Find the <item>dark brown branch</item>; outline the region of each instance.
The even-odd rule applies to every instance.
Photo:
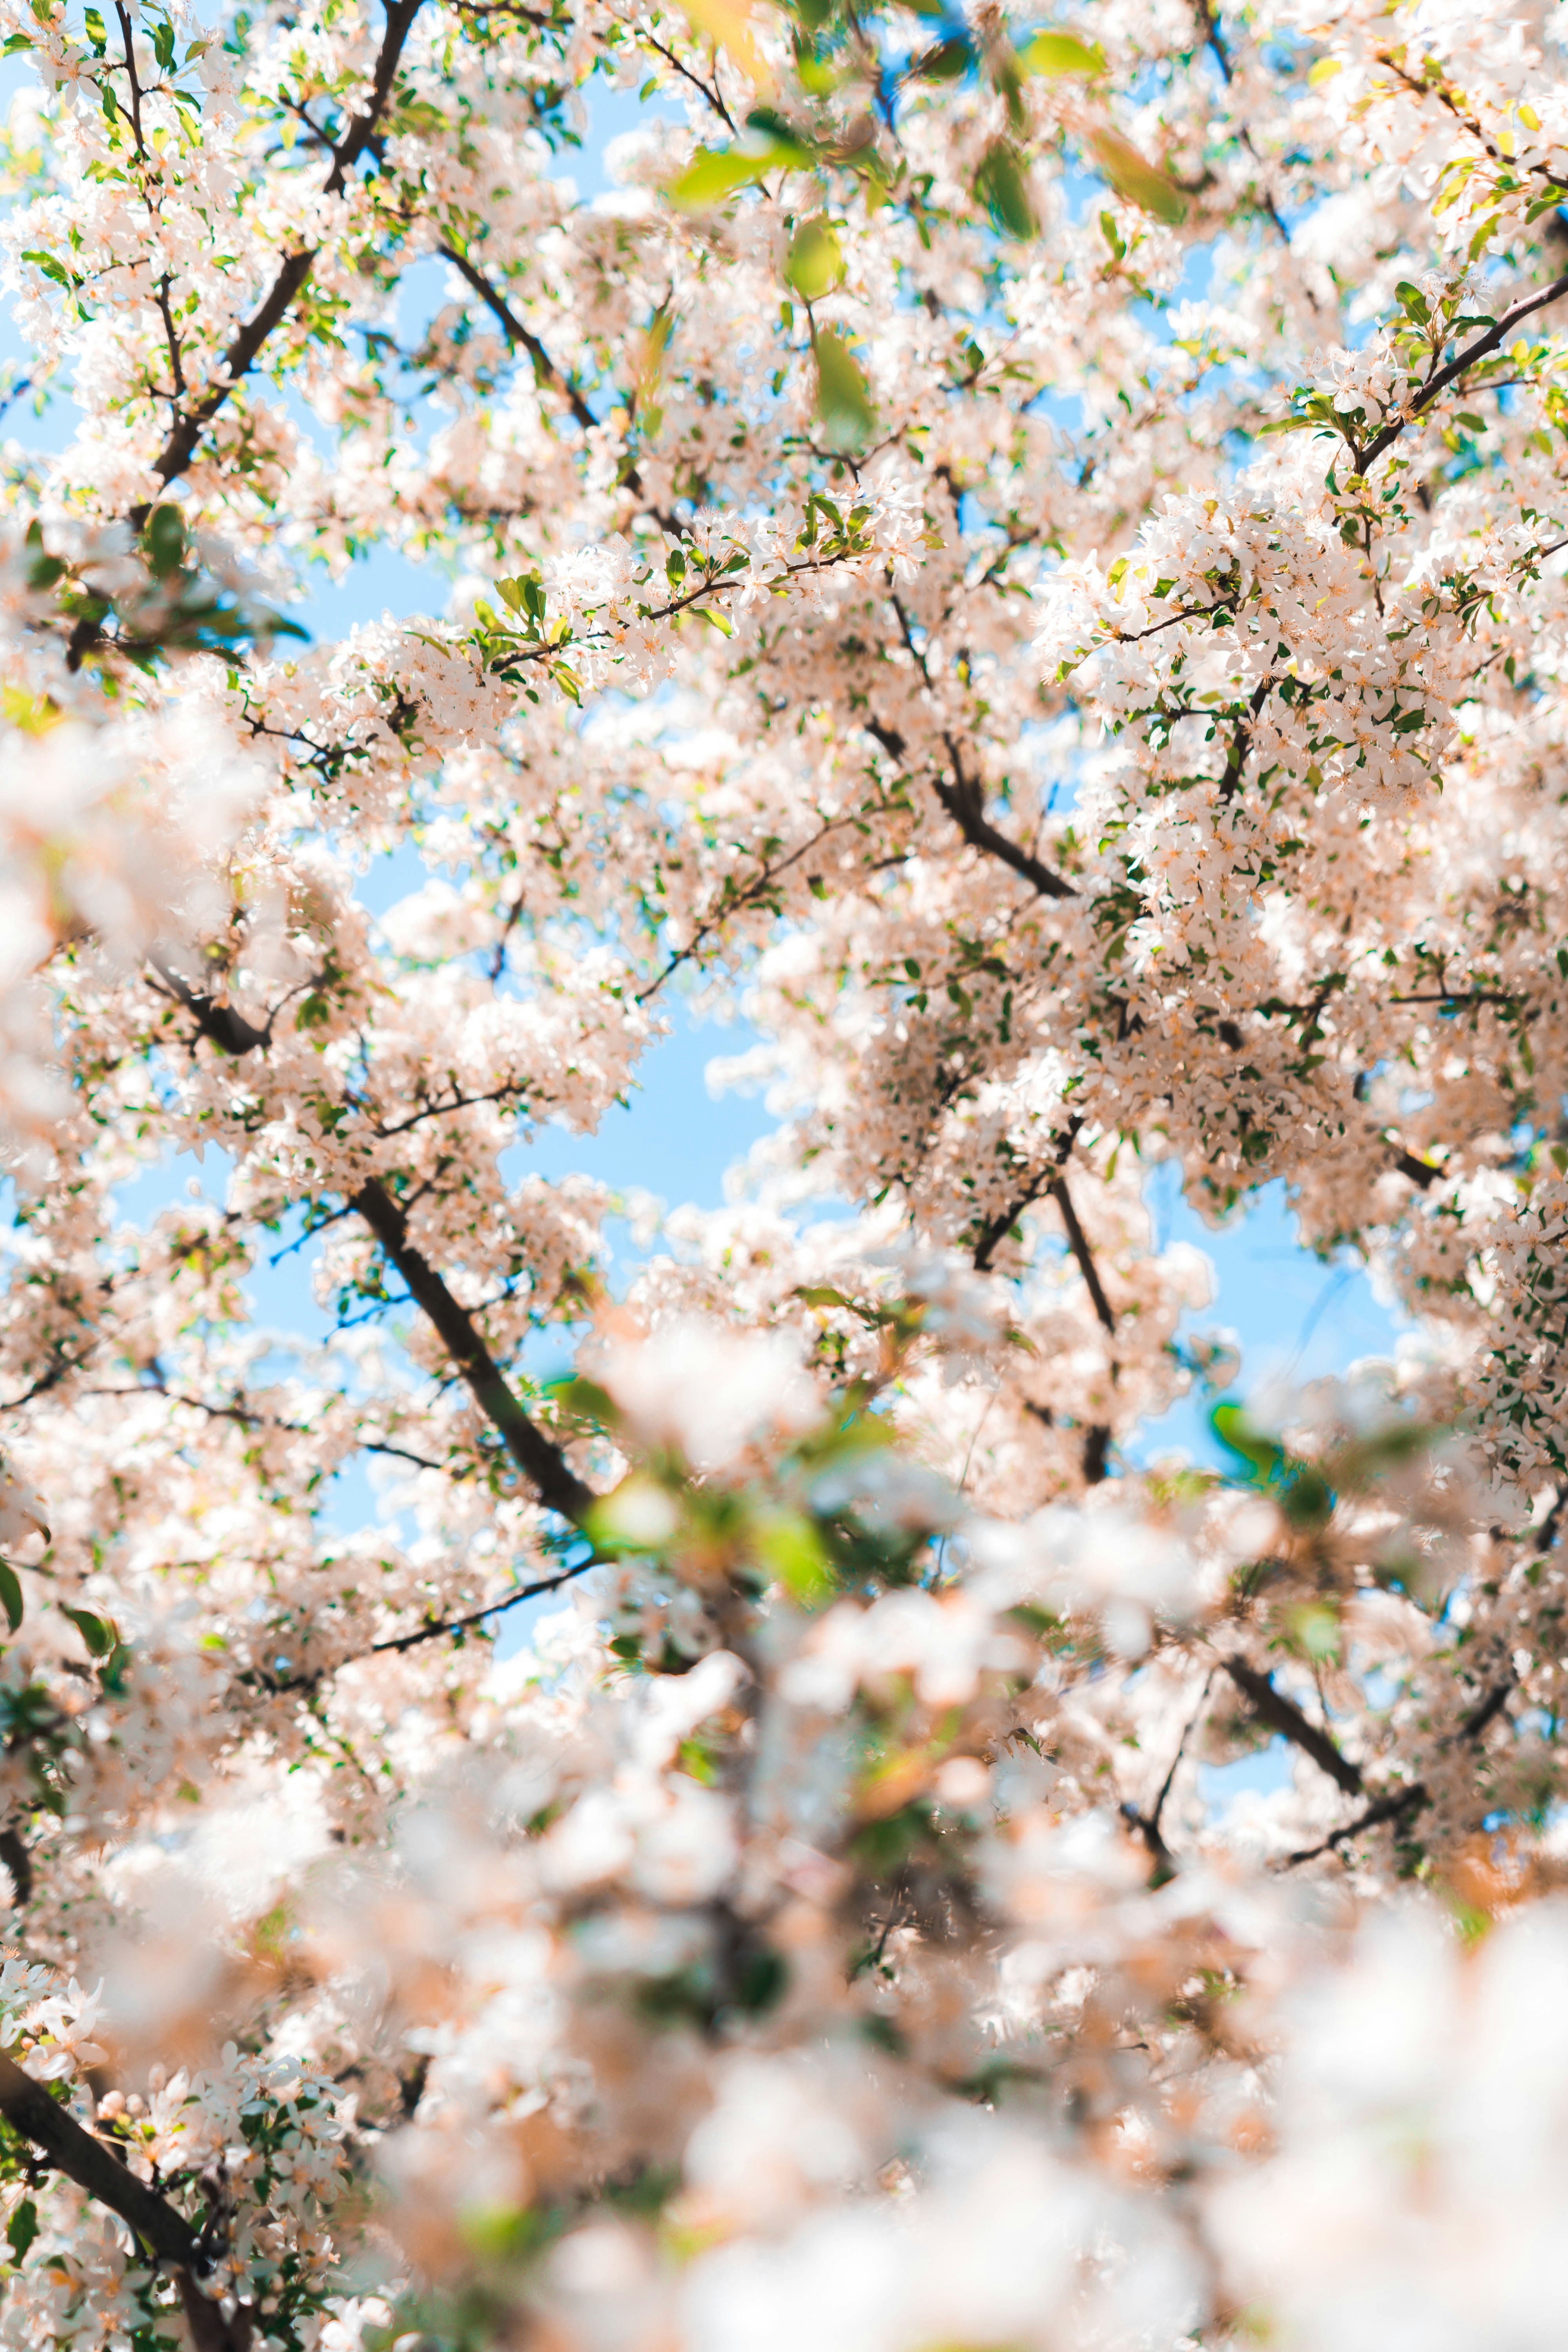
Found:
[[[10,1873],[16,1904],[26,1906],[33,1892],[34,1874],[30,1853],[17,1828],[13,1824],[0,1832],[0,1860]]]
[[[1515,1005],[1523,1002],[1521,995],[1515,992],[1477,990],[1466,992],[1442,991],[1393,995],[1387,1002],[1398,1005],[1433,1003],[1463,1008],[1487,1004]]]
[[[731,888],[728,877],[720,894],[720,903],[698,923],[688,943],[669,956],[654,979],[637,993],[635,1001],[640,1006],[658,992],[682,965],[699,957],[707,942],[731,917],[763,899],[779,878],[820,848],[833,835],[847,828],[860,829],[866,812],[863,808],[825,823],[814,835],[774,863],[763,862],[757,874],[742,887]],[[888,804],[875,802],[872,805],[879,813]],[[901,863],[899,858],[886,863]]]
[[[305,1425],[294,1423],[231,1403],[216,1404],[184,1392],[170,1390],[161,1383],[81,1389],[80,1395],[125,1401],[157,1396],[170,1405],[198,1412],[211,1419],[226,1421],[246,1429],[269,1430],[281,1434],[306,1436],[315,1433]],[[354,1450],[373,1452],[423,1469],[440,1472],[456,1481],[464,1475],[448,1465],[393,1443],[355,1435]],[[0,1837],[0,1860],[4,1860],[3,1841]],[[316,1228],[303,1238],[313,1238]]]
[[[500,292],[459,249],[447,244],[437,247],[443,257],[450,262],[491,311],[510,344],[526,350],[537,374],[548,382],[564,399],[574,418],[585,432],[596,427],[599,422],[577,386],[555,362],[539,338],[519,319]],[[637,488],[628,478],[628,487]]]
[[[997,1247],[1014,1227],[1020,1216],[1049,1187],[1049,1175],[1042,1174],[1023,1192],[988,1222],[982,1231],[973,1255],[973,1264],[976,1272],[988,1272]]]
[[[351,1205],[363,1216],[414,1298],[430,1320],[480,1409],[497,1428],[512,1457],[546,1507],[580,1526],[595,1499],[592,1490],[574,1473],[557,1446],[540,1430],[520,1405],[471,1318],[420,1250],[410,1241],[405,1214],[381,1182],[373,1177],[353,1195]]]
[[[1443,1175],[1444,1171],[1439,1168],[1418,1158],[1402,1147],[1395,1155],[1394,1167],[1422,1190],[1426,1191]]]
[[[219,2305],[202,2293],[192,2274],[205,2267],[205,2249],[200,2233],[163,2196],[145,2183],[10,2058],[0,2053],[0,2111],[11,2127],[38,2148],[53,2166],[120,2218],[157,2261],[175,2268],[183,2303],[198,2352],[246,2352],[253,2335],[250,2315],[243,2306],[226,2322]]]
[[[241,327],[225,352],[215,382],[195,405],[175,420],[153,468],[164,487],[182,476],[191,465],[204,431],[255,363],[268,339],[283,320],[310,276],[319,249],[312,247],[287,255],[259,308]],[[351,171],[369,147],[386,107],[400,58],[421,0],[387,0],[384,29],[369,101],[333,151],[333,164],[321,191],[329,196],[342,192]],[[146,510],[139,508],[132,518],[139,529],[146,520]]]
[[[462,15],[484,19],[495,15],[511,16],[542,31],[560,31],[563,21],[560,17],[533,10],[521,5],[521,0],[448,0]]]
[[[1354,1820],[1333,1832],[1318,1846],[1296,1852],[1286,1857],[1286,1866],[1294,1866],[1332,1852],[1368,1830],[1397,1821],[1429,1801],[1426,1783],[1418,1781],[1377,1799]],[[1483,1700],[1463,1718],[1454,1738],[1475,1744],[1500,1713],[1515,1685],[1511,1675],[1492,1688]]]
[[[939,802],[970,845],[994,856],[1031,883],[1040,895],[1059,898],[1078,897],[1072,886],[994,826],[984,815],[983,789],[978,780],[966,776],[957,745],[951,734],[944,732],[942,739],[954,776],[951,785],[933,773],[931,780]],[[898,593],[889,595],[906,648],[928,688],[932,682],[924,652],[916,642],[909,615]],[[868,719],[867,730],[897,758],[903,758],[906,744],[900,733]]]
[[[547,1578],[515,1590],[466,1615],[421,1627],[411,1633],[373,1643],[366,1654],[400,1654],[426,1643],[478,1625],[529,1600],[552,1591],[584,1573],[595,1561],[591,1558]]]
[[[1026,1208],[1050,1189],[1057,1175],[1065,1167],[1084,1121],[1081,1115],[1073,1118],[1056,1144],[1053,1162],[1031,1180],[1026,1189],[983,1227],[973,1252],[973,1263],[977,1272],[988,1271],[995,1250]]]
[[[658,54],[699,92],[705,101],[721,118],[732,133],[735,130],[734,121],[718,92],[716,79],[711,89],[689,68],[671,49],[645,30],[640,37],[645,44]]]
[[[541,1432],[517,1402],[469,1314],[460,1306],[441,1276],[408,1237],[405,1214],[379,1181],[372,1178],[361,1186],[346,1204],[366,1221],[389,1260],[397,1267],[413,1299],[429,1318],[467,1386],[546,1506],[578,1525],[596,1497],[573,1472],[558,1448]],[[268,1036],[226,1007],[216,1005],[160,965],[173,992],[196,1017],[200,1029],[231,1052],[245,1053],[268,1044]]]
[[[1175,1864],[1161,1830],[1161,1820],[1189,1738],[1204,1715],[1213,1674],[1205,1678],[1197,1708],[1183,1730],[1152,1811],[1146,1814],[1129,1801],[1120,1808],[1124,1818],[1142,1838],[1162,1877],[1174,1875]]]
[[[194,1015],[199,1032],[226,1053],[237,1057],[265,1047],[270,1043],[271,1024],[259,1029],[226,1003],[221,1003],[209,994],[195,991],[158,957],[150,959],[168,994]]]
[[[1107,1297],[1085,1233],[1063,1177],[1058,1177],[1048,1186],[1048,1193],[1061,1214],[1070,1249],[1089,1289],[1098,1319],[1109,1336],[1115,1337],[1116,1318]]]
[[[1502,1711],[1515,1686],[1513,1676],[1509,1676],[1492,1688],[1484,1699],[1464,1718],[1459,1727],[1458,1738],[1469,1742],[1476,1742]]]
[[[0,2052],[0,2112],[11,2126],[41,2150],[59,2170],[120,2217],[158,2260],[184,2268],[200,2263],[201,2252],[198,2231],[161,2194],[138,2179],[129,2168],[5,2054]]]
[[[1513,328],[1525,318],[1568,293],[1568,273],[1563,274],[1544,289],[1516,303],[1485,332],[1426,383],[1414,400],[1409,415],[1391,421],[1357,457],[1358,470],[1364,474],[1396,441],[1407,426],[1476,362],[1500,346]]]
[[[1415,1783],[1397,1792],[1376,1800],[1354,1820],[1333,1832],[1317,1846],[1298,1851],[1285,1857],[1285,1866],[1289,1867],[1319,1858],[1369,1830],[1400,1819],[1406,1813],[1425,1804],[1428,1798],[1424,1783]]]
[[[1079,894],[1070,883],[993,825],[984,814],[982,790],[978,781],[965,775],[956,743],[949,734],[942,735],[953,773],[952,784],[933,774],[932,785],[939,802],[968,844],[1003,863],[1031,884],[1040,895],[1059,899],[1076,898]]]
[[[135,63],[132,18],[123,0],[116,0],[116,13],[121,35],[124,64],[131,100],[130,116],[138,156],[144,159],[146,153],[142,118],[142,90]]]
[[[1220,1662],[1261,1720],[1301,1749],[1349,1795],[1363,1794],[1364,1783],[1361,1770],[1344,1756],[1325,1731],[1311,1723],[1297,1706],[1276,1688],[1270,1678],[1234,1654]]]
[[[1237,723],[1219,784],[1220,797],[1227,802],[1234,798],[1243,781],[1247,761],[1251,751],[1254,727],[1271,689],[1273,681],[1271,676],[1261,680],[1249,698],[1248,716]]]

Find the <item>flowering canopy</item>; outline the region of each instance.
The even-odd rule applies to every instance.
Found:
[[[54,457],[8,447],[0,558],[0,1101],[16,1200],[0,1322],[0,1853],[12,1896],[0,1981],[1,2344],[337,2352],[501,2341],[549,2352],[983,2352],[1250,2340],[1302,2347],[1560,2346],[1568,2120],[1560,1832],[1568,1274],[1568,21],[1542,0],[1101,0],[1079,22],[826,0],[330,0],[195,15],[184,0],[0,0],[7,53],[32,67],[9,120],[5,252],[35,388],[68,385],[81,421]],[[1232,1368],[1195,1253],[1156,1244],[1142,1186],[1164,1159],[1209,1215],[1284,1179],[1310,1245],[1359,1252],[1415,1320],[1400,1360],[1260,1423],[1217,1407],[1236,1475],[1133,1466],[1139,1424]],[[593,1130],[689,992],[746,1009],[783,1124],[730,1208],[673,1214],[530,1168],[542,1129]],[[377,547],[426,566],[430,614],[311,643],[288,622],[308,573]],[[310,1243],[330,1340],[289,1348],[258,1323],[247,1281],[269,1251]],[[568,177],[596,94],[647,102],[593,202]],[[118,1188],[184,1152],[223,1178],[134,1223]],[[1262,1749],[1284,1764],[1222,1811],[1210,1772]],[[373,1465],[382,1514],[345,1533],[333,1482]],[[552,1591],[526,1650],[496,1662],[506,1610]],[[644,1246],[611,1284],[607,1225],[630,1207]]]

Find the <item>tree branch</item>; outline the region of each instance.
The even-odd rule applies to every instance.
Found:
[[[352,1197],[351,1205],[365,1220],[390,1261],[396,1266],[414,1299],[429,1318],[479,1407],[500,1433],[512,1456],[546,1507],[579,1526],[596,1499],[592,1490],[573,1472],[560,1450],[535,1424],[517,1401],[469,1314],[463,1308],[439,1274],[409,1238],[405,1214],[379,1180],[371,1178]]]
[[[216,381],[193,408],[175,420],[153,468],[165,487],[184,474],[193,461],[203,433],[251,368],[310,277],[319,248],[313,247],[286,255],[271,287],[254,315],[240,327],[223,357]],[[333,151],[333,164],[321,192],[329,196],[342,193],[351,170],[369,147],[386,106],[400,58],[421,0],[387,0],[384,30],[368,104]],[[146,520],[146,508],[133,509],[132,520],[139,530]]]
[[[195,1016],[199,1033],[230,1055],[238,1056],[267,1046],[270,1042],[271,1025],[259,1029],[232,1007],[217,1002],[211,994],[193,990],[167,963],[154,955],[150,960],[169,995]]]
[[[162,2194],[138,2179],[125,2164],[8,2056],[0,2052],[0,2115],[91,2198],[116,2214],[156,2260],[175,2268],[183,2303],[199,2352],[247,2352],[253,2334],[250,2315],[243,2306],[226,2322],[219,2305],[201,2292],[193,2274],[205,2266],[203,2236]]]
[[[1085,1233],[1063,1177],[1058,1176],[1047,1190],[1061,1213],[1069,1246],[1089,1289],[1098,1319],[1109,1336],[1115,1338],[1116,1318],[1106,1294]]]
[[[1472,365],[1500,346],[1511,329],[1522,320],[1568,293],[1568,273],[1563,274],[1546,289],[1516,303],[1482,335],[1428,381],[1415,398],[1407,415],[1393,419],[1357,457],[1357,470],[1363,473],[1400,437],[1408,424],[1414,421]]]
[[[1042,1174],[983,1228],[973,1255],[973,1264],[976,1272],[989,1272],[995,1250],[1025,1211],[1050,1187],[1049,1175]]]
[[[994,826],[984,814],[979,782],[965,775],[954,739],[944,733],[942,738],[955,778],[951,785],[934,774],[931,782],[940,803],[969,845],[998,859],[1031,884],[1040,895],[1058,899],[1077,898],[1079,894],[1069,883]]]
[[[1398,1171],[1423,1191],[1426,1190],[1446,1172],[1432,1163],[1426,1162],[1403,1147],[1396,1151],[1394,1164]]]
[[[1316,1847],[1296,1851],[1285,1858],[1285,1866],[1290,1867],[1333,1852],[1365,1831],[1399,1819],[1426,1803],[1428,1794],[1423,1783],[1415,1783],[1399,1791],[1378,1799],[1357,1817],[1332,1832]]]
[[[1464,1719],[1459,1727],[1459,1738],[1469,1742],[1479,1741],[1483,1733],[1503,1710],[1515,1686],[1514,1678],[1510,1675],[1495,1685],[1490,1691]]]
[[[1120,1809],[1125,1821],[1142,1836],[1163,1880],[1175,1874],[1175,1864],[1161,1830],[1162,1816],[1188,1740],[1203,1717],[1212,1679],[1212,1672],[1205,1680],[1196,1711],[1184,1726],[1152,1811],[1145,1814],[1131,1801],[1124,1802]]]
[[[475,1626],[527,1601],[553,1591],[582,1575],[595,1561],[591,1559],[563,1570],[554,1575],[517,1589],[471,1612],[454,1619],[426,1625],[406,1635],[390,1638],[372,1644],[365,1655],[403,1653],[429,1641]],[[345,1664],[354,1662],[351,1659],[341,1662]]]
[[[520,320],[500,291],[462,251],[452,245],[444,244],[437,249],[453,266],[492,312],[510,344],[525,349],[538,374],[547,380],[567,402],[571,414],[584,432],[595,428],[600,422],[575,384],[555,362],[539,338]],[[628,487],[637,488],[628,476]]]
[[[426,1258],[409,1239],[405,1214],[378,1179],[370,1178],[350,1197],[347,1205],[366,1221],[386,1255],[401,1274],[411,1297],[431,1320],[466,1384],[546,1507],[579,1525],[596,1497],[520,1405],[472,1319]],[[226,1007],[216,1004],[159,965],[174,994],[195,1015],[200,1030],[231,1052],[242,1054],[268,1045],[268,1036]]]
[[[1363,1794],[1364,1783],[1360,1769],[1348,1759],[1324,1730],[1313,1725],[1299,1707],[1274,1686],[1270,1678],[1234,1654],[1220,1662],[1250,1703],[1258,1717],[1302,1750],[1349,1795]]]

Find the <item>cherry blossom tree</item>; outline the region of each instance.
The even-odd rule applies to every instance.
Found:
[[[10,1891],[0,1978],[1,2344],[328,2352],[508,2344],[537,2352],[1055,2352],[1063,2346],[1558,2347],[1568,2125],[1562,1705],[1568,1486],[1568,16],[1540,0],[1100,0],[1076,20],[822,0],[337,0],[198,15],[182,0],[0,0],[20,83],[5,150],[6,265],[34,400],[68,390],[80,422],[56,455],[7,444],[0,555],[0,1102],[14,1205],[0,1320],[0,1855]],[[1147,1458],[1149,1422],[1235,1373],[1197,1252],[1158,1243],[1144,1187],[1166,1160],[1212,1220],[1282,1181],[1310,1248],[1359,1257],[1410,1321],[1396,1358],[1302,1394],[1211,1406],[1229,1474]],[[746,1014],[777,1126],[722,1211],[678,1210],[530,1165],[547,1129],[590,1134],[689,1004]],[[375,549],[425,567],[427,615],[307,637],[302,598]],[[308,1252],[327,1336],[284,1345],[258,1317],[252,1278],[279,1251]],[[571,175],[611,94],[637,116],[591,201]],[[191,1155],[217,1178],[132,1223],[123,1188]],[[1220,1808],[1212,1772],[1263,1750],[1274,1784]],[[368,1472],[375,1513],[333,1503]]]

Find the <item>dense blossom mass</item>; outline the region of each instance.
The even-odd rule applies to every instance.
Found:
[[[76,403],[55,452],[7,443],[0,526],[0,1117],[12,1205],[0,1312],[1,2352],[1063,2352],[1265,2343],[1284,2352],[1558,2352],[1568,2326],[1563,1512],[1568,1484],[1568,10],[1537,0],[1100,0],[1065,21],[1001,0],[0,0],[10,89],[3,250],[29,400]],[[1282,1180],[1310,1247],[1360,1255],[1410,1322],[1396,1360],[1264,1410],[1214,1403],[1234,1475],[1139,1465],[1149,1419],[1234,1374],[1198,1253],[1158,1241],[1144,1192],[1163,1161],[1211,1219]],[[722,1211],[679,1210],[536,1169],[542,1136],[591,1133],[690,1006],[744,1011],[777,1126]],[[426,612],[319,640],[290,614],[372,550],[423,566]],[[280,1255],[312,1268],[321,1333],[268,1329],[255,1286]],[[1213,1774],[1261,1753],[1249,1794]]]

